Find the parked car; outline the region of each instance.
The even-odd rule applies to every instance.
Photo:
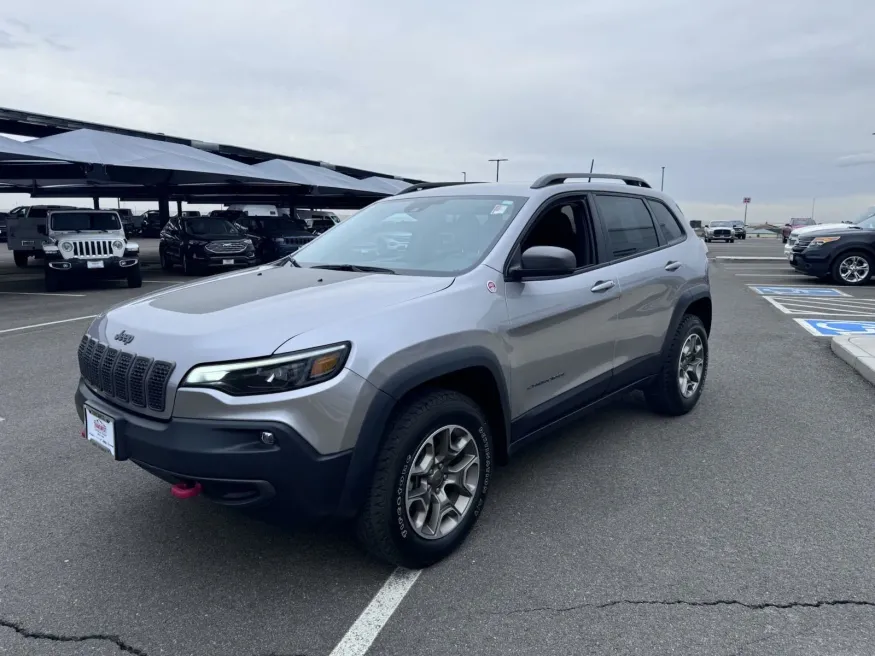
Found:
[[[860,286],[869,282],[875,269],[875,215],[851,226],[827,227],[800,235],[792,249],[790,262],[798,272],[824,279],[828,279],[838,284],[850,286]]]
[[[256,260],[261,263],[270,262],[291,254],[317,237],[302,220],[284,215],[277,217],[256,216],[256,217],[243,216],[236,218],[235,223],[253,243],[256,255]]]
[[[736,221],[731,221],[734,237],[737,239],[746,240],[746,226],[743,221],[734,220]]]
[[[59,205],[34,205],[30,206],[19,206],[10,211],[6,220],[7,224],[7,249],[13,251],[13,258],[17,267],[24,268],[28,266],[30,256],[39,259],[44,257],[43,244],[49,241],[47,230],[48,213],[52,210],[59,210],[76,209],[75,207]]]
[[[6,242],[8,235],[8,226],[7,221],[9,214],[5,212],[0,212],[0,242]]]
[[[160,214],[157,210],[150,210],[143,213],[141,216],[140,232],[143,237],[159,237],[162,229],[164,227],[161,221]]]
[[[316,234],[321,234],[332,228],[341,222],[340,218],[333,212],[325,211],[296,210],[297,217],[305,221],[309,230]]]
[[[706,242],[711,242],[715,240],[720,240],[731,243],[735,242],[735,233],[732,221],[713,221],[704,227],[704,238]]]
[[[126,280],[129,288],[138,288],[143,285],[139,260],[139,245],[129,241],[116,210],[97,210],[77,209],[73,210],[49,210],[46,222],[46,234],[48,241],[42,244],[45,265],[44,272],[45,288],[47,292],[53,292],[68,284],[90,279],[111,280]]]
[[[806,226],[815,226],[816,222],[811,218],[792,218],[789,222],[784,225],[782,229],[782,242],[786,244],[792,231]]]
[[[257,262],[253,242],[236,225],[225,219],[216,217],[197,217],[181,218],[175,217],[170,220],[162,231],[159,246],[159,257],[162,269],[170,271],[176,265],[180,265],[187,276],[206,272],[211,269],[254,266]]]
[[[125,235],[130,236],[135,236],[139,234],[140,230],[138,226],[138,221],[135,221],[132,210],[125,208],[119,208],[114,210],[117,213],[121,220]]]
[[[313,515],[355,518],[359,540],[378,558],[404,567],[424,567],[441,560],[459,546],[483,512],[495,465],[597,406],[640,388],[653,411],[675,417],[695,408],[707,379],[712,308],[706,247],[692,232],[676,203],[638,177],[581,173],[545,175],[531,184],[430,185],[375,202],[288,257],[275,263],[165,290],[147,299],[115,306],[92,321],[78,348],[81,377],[74,399],[87,438],[118,460],[129,460],[171,484],[176,497],[203,495],[233,507],[283,502]],[[362,249],[389,226],[411,233],[406,248],[384,252]],[[389,222],[391,216],[407,216],[409,222]],[[599,178],[620,178],[625,187]]]
[[[837,223],[819,224],[799,227],[791,230],[784,246],[784,254],[790,260],[792,266],[792,258],[793,248],[801,235],[824,229],[839,230],[855,225],[860,224],[875,216],[875,207],[870,207],[858,217],[852,220],[848,220]]]

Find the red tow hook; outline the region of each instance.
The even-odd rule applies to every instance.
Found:
[[[171,488],[171,492],[173,496],[179,499],[187,499],[192,498],[200,494],[202,490],[202,485],[198,482],[191,483],[185,482],[175,484]]]

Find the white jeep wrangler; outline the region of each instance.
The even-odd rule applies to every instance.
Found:
[[[129,287],[138,288],[143,285],[139,259],[139,245],[127,240],[119,215],[114,210],[92,210],[78,209],[50,211],[46,220],[45,239],[42,245],[45,264],[45,289],[50,292],[57,290],[67,281],[86,278],[94,278],[115,280],[126,279]]]

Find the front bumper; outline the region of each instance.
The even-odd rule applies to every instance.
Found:
[[[253,266],[257,263],[257,259],[254,253],[241,253],[226,255],[217,255],[200,250],[195,251],[191,254],[192,260],[199,266],[207,268],[246,267]]]
[[[235,506],[256,506],[275,499],[307,516],[327,516],[341,514],[340,508],[353,450],[326,455],[317,453],[297,431],[285,423],[262,419],[228,420],[173,418],[166,422],[149,419],[124,411],[99,399],[81,380],[75,396],[76,411],[84,422],[84,403],[115,420],[116,460],[130,460],[152,474],[170,483],[200,482],[205,496],[217,503]],[[266,444],[261,438],[263,432],[270,432],[274,437],[274,444]]]
[[[75,277],[89,277],[103,279],[125,279],[139,270],[139,260],[137,256],[126,256],[124,257],[113,257],[97,260],[90,260],[75,258],[66,260],[59,258],[46,259],[46,265],[54,274]]]
[[[819,277],[824,277],[830,274],[830,256],[826,253],[812,253],[805,250],[798,250],[794,248],[792,253],[793,255],[792,265],[796,271],[809,275]]]

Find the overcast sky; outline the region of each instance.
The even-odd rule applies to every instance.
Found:
[[[870,0],[769,2],[762,0],[544,0],[417,1],[361,0],[151,0],[147,3],[100,0],[32,0],[0,7],[0,105],[255,148],[427,179],[490,179],[495,173],[487,158],[506,157],[501,180],[530,181],[545,171],[587,170],[593,157],[598,170],[638,174],[658,187],[661,167],[665,165],[665,187],[681,204],[690,219],[740,218],[742,196],[752,196],[749,219],[778,221],[809,214],[815,196],[817,221],[855,216],[875,201],[875,4]],[[0,198],[0,207],[22,201]]]

